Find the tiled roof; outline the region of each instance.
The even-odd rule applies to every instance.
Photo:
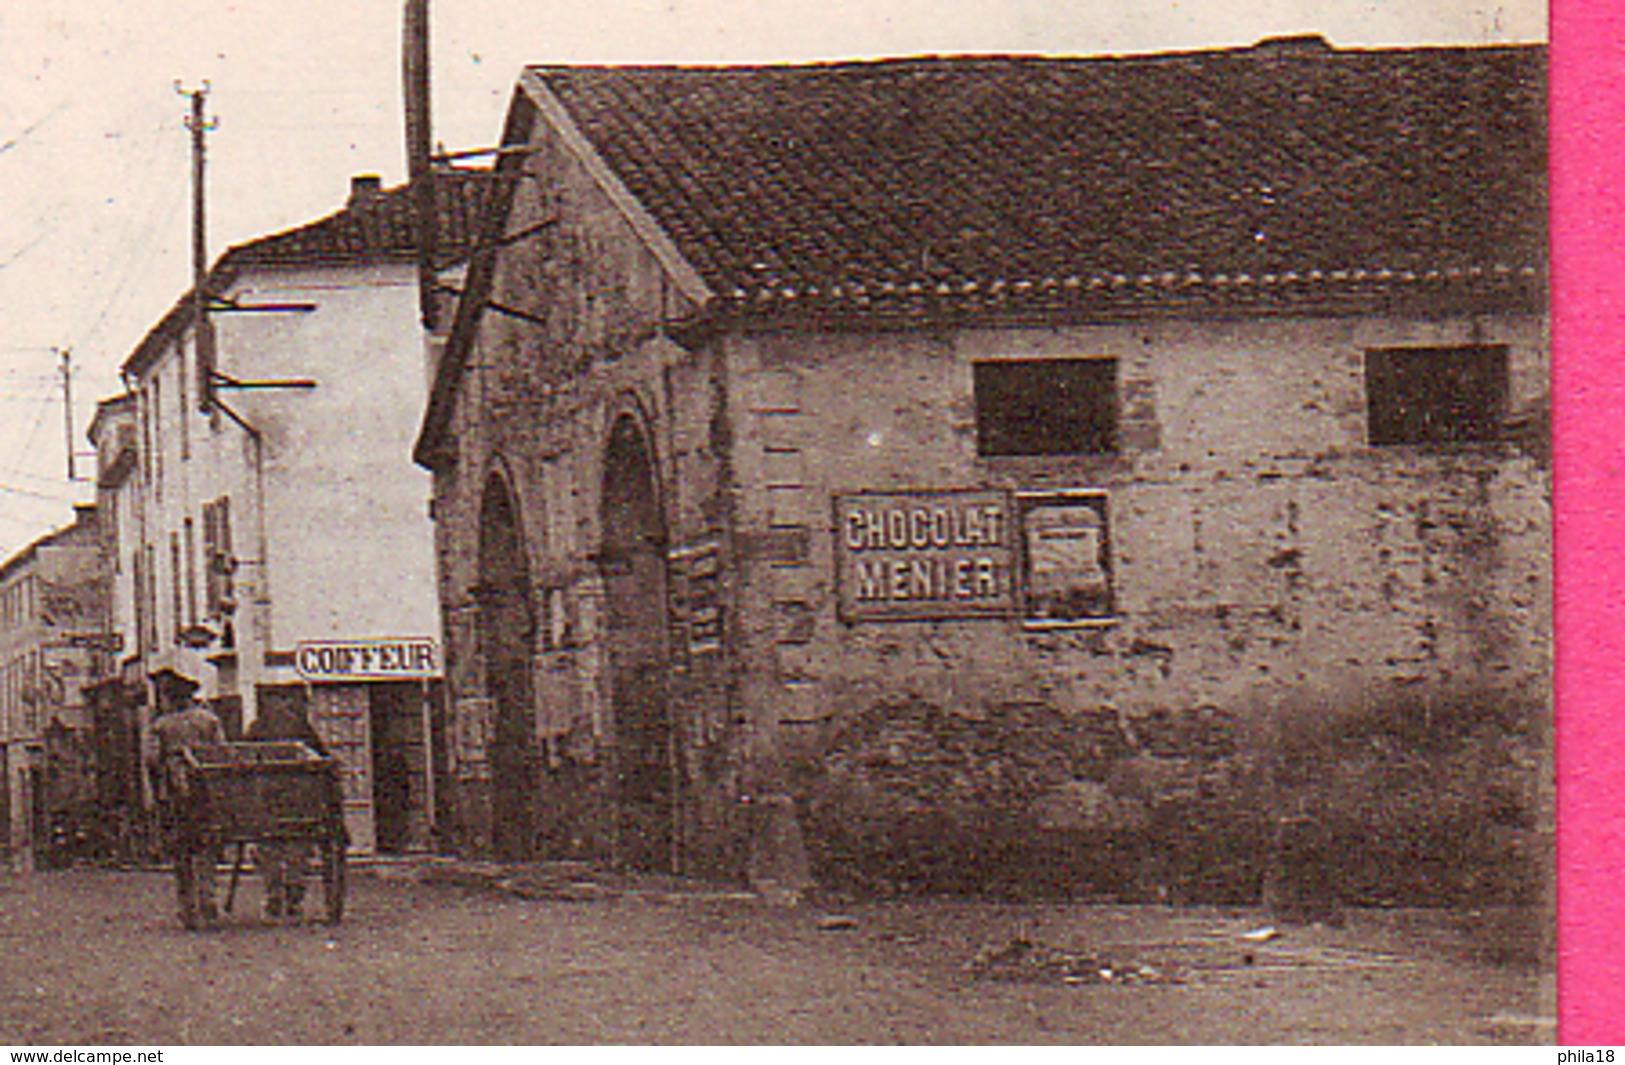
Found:
[[[209,291],[218,294],[229,288],[239,271],[253,267],[346,265],[415,259],[412,200],[405,185],[371,192],[332,214],[308,224],[232,246],[217,259],[208,276]],[[437,173],[436,186],[439,214],[436,244],[441,262],[450,262],[468,255],[478,234],[480,216],[496,184],[489,170],[454,170]],[[193,315],[192,293],[189,289],[148,333],[122,366],[123,372],[140,373],[158,357],[167,341],[189,326]]]
[[[414,205],[406,185],[366,193],[331,215],[302,226],[233,246],[220,258],[218,269],[257,265],[314,265],[415,258]],[[435,176],[436,196],[439,210],[436,243],[444,257],[468,250],[477,231],[479,215],[493,186],[489,171],[441,171]]]
[[[1183,302],[1234,304],[1380,299],[1397,290],[1543,290],[1545,271],[1545,48],[1536,46],[1338,51],[1315,39],[1245,49],[1119,58],[960,57],[750,68],[534,67],[530,71],[560,101],[579,130],[720,298],[722,312],[753,317],[828,311],[931,313]]]

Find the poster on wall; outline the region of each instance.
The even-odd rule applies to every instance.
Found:
[[[671,583],[670,605],[673,646],[691,657],[720,651],[722,646],[722,626],[720,546],[714,539],[675,549],[668,554],[668,577]]]
[[[1110,620],[1114,615],[1107,493],[1096,490],[1070,490],[1049,492],[1021,492],[1015,498],[1023,545],[1024,623],[1032,628],[1096,624]]]

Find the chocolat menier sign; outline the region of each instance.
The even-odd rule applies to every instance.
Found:
[[[835,549],[839,615],[843,621],[1009,617],[1017,610],[1016,565],[1017,557],[1009,494],[995,490],[868,492],[835,496]]]

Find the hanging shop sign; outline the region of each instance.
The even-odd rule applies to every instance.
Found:
[[[1016,497],[1017,518],[1023,541],[1024,623],[1030,627],[1053,627],[1095,624],[1110,620],[1114,615],[1107,493],[1091,489],[1048,492],[1021,492]]]
[[[294,657],[295,668],[300,678],[312,682],[351,682],[436,679],[442,675],[440,657],[435,639],[423,638],[385,638],[339,641],[308,641],[297,644]]]
[[[840,618],[844,621],[917,620],[1014,616],[1018,607],[1015,531],[1009,494],[998,490],[858,492],[835,497],[835,564]]]

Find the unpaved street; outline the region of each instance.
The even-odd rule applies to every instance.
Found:
[[[0,879],[0,1042],[35,1045],[241,1043],[1163,1043],[1169,1042],[1462,1043],[1550,1041],[1538,973],[1476,960],[1459,930],[1471,915],[1355,914],[1344,928],[1288,927],[1267,942],[1240,938],[1266,920],[1259,912],[1210,908],[1012,905],[945,901],[778,907],[726,891],[612,891],[588,902],[528,897],[497,890],[357,874],[343,926],[270,927],[258,921],[258,885],[244,894],[230,928],[187,934],[174,922],[168,877],[153,872],[73,871]]]

